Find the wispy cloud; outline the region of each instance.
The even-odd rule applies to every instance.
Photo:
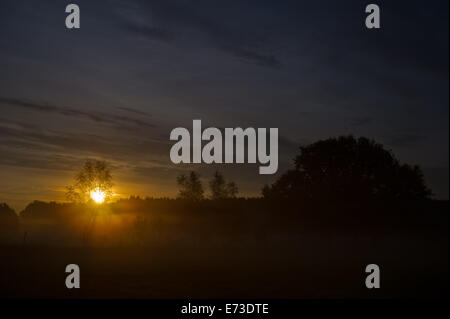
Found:
[[[171,42],[174,38],[174,34],[167,30],[160,28],[152,27],[141,24],[130,22],[126,22],[128,23],[123,23],[122,27],[129,32],[134,33],[140,36],[143,36],[149,39],[154,40],[165,42]]]
[[[281,68],[281,63],[276,56],[267,54],[260,53],[256,51],[249,50],[237,45],[230,46],[226,46],[220,45],[219,47],[223,50],[232,54],[238,58],[246,62],[255,64],[271,68]]]
[[[128,112],[135,114],[151,117],[151,115],[149,113],[138,110],[132,108],[126,107],[117,107],[117,109]]]
[[[149,122],[123,115],[91,111],[80,110],[72,108],[56,106],[55,105],[39,103],[17,98],[12,98],[0,97],[0,104],[1,104],[24,108],[40,112],[59,114],[64,116],[71,117],[85,118],[97,122],[118,125],[128,124],[146,127],[155,127],[155,125]]]
[[[280,68],[282,64],[277,56],[262,49],[262,44],[265,44],[261,37],[256,42],[254,36],[248,35],[239,28],[234,29],[228,25],[213,18],[208,15],[199,13],[192,5],[187,6],[179,3],[168,3],[164,1],[154,1],[150,3],[142,3],[139,10],[135,9],[135,14],[140,16],[138,20],[130,14],[130,10],[126,16],[120,17],[125,20],[121,25],[123,29],[132,33],[144,36],[151,40],[156,40],[164,42],[174,42],[175,38],[182,38],[184,29],[195,30],[203,40],[203,44],[214,48],[236,57],[241,61],[258,65],[270,68]],[[146,25],[144,20],[150,21],[154,24],[159,22],[165,25],[172,25],[173,29]],[[251,33],[255,33],[254,29]]]

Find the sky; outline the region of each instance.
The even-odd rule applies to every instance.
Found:
[[[420,166],[436,199],[448,199],[449,187],[449,87],[448,1],[372,1],[381,7],[381,30],[365,28],[365,1],[204,1],[119,1],[73,1],[81,10],[81,28],[69,30],[65,26],[67,1],[46,1],[2,0],[0,6],[0,200],[19,210],[34,199],[63,201],[65,189],[86,159],[102,159],[112,164],[117,196],[176,196],[176,176],[192,169],[200,173],[205,182],[218,168],[239,186],[242,195],[251,196],[258,195],[264,183],[270,183],[291,166],[300,146],[330,137],[350,134],[372,138],[391,150],[401,162]],[[258,165],[174,165],[169,158],[171,130],[176,127],[192,128],[192,119],[201,119],[203,127],[275,127],[279,129],[279,169],[276,175],[258,175]]]

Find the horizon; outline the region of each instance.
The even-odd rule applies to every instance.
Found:
[[[151,317],[210,316],[296,317],[306,300],[322,299],[335,300],[440,299],[449,296],[449,0],[379,0],[372,4],[361,0],[275,1],[231,0],[78,0],[73,3],[51,0],[0,0],[0,297],[15,308],[25,300],[43,300],[54,313],[53,299],[66,308],[80,309],[78,303],[112,312],[122,305],[125,318],[140,307]],[[27,308],[37,314],[40,301]]]

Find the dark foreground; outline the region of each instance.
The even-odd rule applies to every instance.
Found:
[[[161,233],[148,242],[88,243],[83,245],[65,244],[57,241],[35,243],[28,241],[5,244],[0,247],[0,297],[15,298],[235,298],[418,298],[448,297],[448,214],[444,211],[449,205],[445,204],[442,208],[434,209],[431,217],[427,214],[417,214],[403,223],[392,217],[376,221],[364,221],[362,226],[349,225],[334,228],[329,224],[316,224],[312,221],[288,219],[286,223],[271,223],[260,227],[259,231],[249,228],[245,231],[229,231],[226,235],[223,227],[204,222],[203,227],[183,222],[183,227],[189,235],[165,237]],[[372,263],[379,265],[381,272],[381,289],[370,290],[365,287],[365,266]],[[65,286],[65,266],[73,263],[79,265],[81,270],[81,288],[69,290]],[[221,219],[220,223],[225,224],[226,219]],[[159,222],[161,229],[165,223]]]

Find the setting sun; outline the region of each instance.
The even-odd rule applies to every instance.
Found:
[[[105,199],[105,193],[98,188],[96,189],[91,191],[90,195],[93,200],[97,203],[103,203]]]

